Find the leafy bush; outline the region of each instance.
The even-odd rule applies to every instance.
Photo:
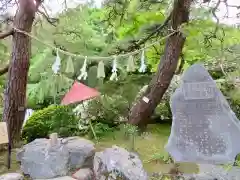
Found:
[[[66,106],[56,105],[52,105],[48,107],[38,111],[35,111],[26,123],[26,124],[23,129],[22,134],[23,139],[27,141],[28,142],[30,142],[37,138],[43,138],[47,137],[51,133],[55,132],[59,134],[59,136],[65,137],[75,135],[78,133],[78,121],[72,111],[70,107]]]
[[[163,98],[157,107],[156,107],[154,115],[157,117],[161,116],[160,117],[161,120],[170,120],[172,119],[172,115],[170,105],[170,98],[171,96],[175,91],[179,85],[180,80],[180,76],[176,75],[175,75],[172,80],[171,83],[168,88],[166,92],[163,97]]]
[[[90,102],[88,107],[87,110],[90,118],[94,117],[95,121],[96,121],[107,124],[110,126],[114,126],[122,116],[126,116],[128,112],[129,105],[127,101],[122,96],[116,95],[112,95],[111,97],[107,96],[102,96]]]
[[[103,137],[108,134],[108,133],[113,131],[115,129],[110,127],[106,124],[101,123],[97,122],[93,124],[93,129],[95,134],[97,138]],[[92,131],[89,131],[89,134],[88,134],[91,139],[92,137],[93,139],[94,135]]]
[[[96,139],[102,136],[107,132],[111,131],[113,128],[119,124],[121,118],[126,116],[128,112],[128,104],[126,100],[120,96],[118,95],[112,95],[112,97],[106,96],[101,96],[101,97],[86,101],[81,104],[78,105],[73,111],[79,118],[79,122],[78,126],[80,130],[82,135],[86,135],[87,134],[91,136],[94,135]]]
[[[229,103],[229,104],[233,111],[236,115],[238,118],[239,120],[240,118],[240,102],[239,89],[233,85],[230,81],[226,80],[222,80],[221,83],[218,84],[220,88],[220,89],[222,92],[226,97]]]

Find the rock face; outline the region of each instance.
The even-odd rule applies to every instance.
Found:
[[[240,145],[239,141],[240,133],[240,126],[239,121],[231,109],[221,91],[217,88],[216,84],[205,68],[201,65],[195,64],[188,69],[183,75],[182,82],[180,86],[171,97],[171,109],[173,117],[171,132],[166,149],[176,161],[189,162],[193,162],[205,164],[218,164],[233,163],[236,155],[240,152]]]
[[[71,168],[81,167],[92,163],[88,162],[93,158],[95,149],[93,143],[87,140],[75,137],[72,138],[58,139],[59,144],[52,146],[49,145],[49,139],[37,139],[30,143],[26,145],[20,150],[19,150],[17,154],[17,158],[21,163],[21,169],[24,174],[28,174],[31,178],[36,179],[43,179],[52,178],[60,176],[66,176]]]
[[[142,163],[138,156],[134,154],[129,152],[123,148],[122,148],[115,146],[111,147],[113,148],[108,148],[101,152],[96,153],[95,157],[94,158],[94,173],[97,180],[107,179],[110,180],[115,180],[119,178],[121,178],[125,180],[147,180],[148,178],[147,173],[144,171]]]
[[[0,175],[0,180],[23,180],[24,179],[23,175],[22,175],[18,173],[10,173],[6,174]]]

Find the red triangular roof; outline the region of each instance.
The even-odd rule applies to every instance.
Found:
[[[66,105],[79,102],[96,97],[100,95],[100,93],[95,89],[89,87],[79,82],[75,81],[73,85],[69,91],[69,92],[65,94],[64,98],[63,98],[61,103],[62,105]]]

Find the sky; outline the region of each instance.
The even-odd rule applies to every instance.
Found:
[[[240,25],[240,16],[239,19],[237,18],[236,17],[237,12],[240,12],[240,10],[237,10],[237,8],[229,8],[229,17],[231,18],[224,18],[225,15],[227,11],[225,6],[222,2],[217,13],[217,15],[220,19],[222,23],[230,24],[234,24],[239,23]],[[44,2],[45,6],[48,10],[49,14],[51,14],[53,15],[63,10],[65,6],[64,4],[64,0],[45,0]],[[85,2],[89,0],[67,0],[67,4],[69,8],[73,8],[77,6],[77,5]],[[227,0],[228,4],[231,5],[236,5],[240,6],[240,0]],[[95,0],[95,3],[97,7],[100,7],[103,0]],[[11,8],[11,12],[14,13],[15,11],[15,9]],[[212,0],[213,3],[217,3],[215,2],[219,0]],[[201,1],[203,0],[199,0]]]

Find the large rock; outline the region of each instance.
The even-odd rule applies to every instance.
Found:
[[[173,120],[170,137],[166,146],[167,151],[171,154],[175,161],[190,162],[195,162],[205,164],[211,163],[218,164],[233,163],[236,155],[240,152],[240,145],[239,141],[240,133],[240,126],[239,121],[234,113],[231,109],[227,101],[219,89],[217,88],[216,84],[205,68],[199,64],[195,64],[188,69],[183,75],[182,82],[180,86],[171,97],[171,109],[173,117]]]
[[[70,169],[79,168],[85,166],[91,166],[93,163],[93,159],[95,150],[94,145],[91,141],[76,137],[71,137],[73,138],[58,139],[58,143],[54,146],[50,146],[49,139],[37,139],[30,143],[26,145],[21,149],[17,153],[17,160],[21,162],[21,169],[24,174],[28,174],[31,178],[36,179],[47,179],[62,176],[66,176],[69,172]]]
[[[0,180],[23,180],[24,178],[25,177],[21,174],[17,173],[9,173],[1,175],[0,176]]]
[[[65,144],[60,144],[60,143],[54,146],[49,147],[49,140],[47,139],[36,139],[36,140],[24,146],[22,152],[18,152],[22,155],[17,155],[21,162],[21,170],[22,170],[24,174],[28,174],[31,178],[35,179],[39,178],[40,179],[53,178],[59,176],[66,176],[69,170],[69,152]]]
[[[91,168],[93,165],[93,159],[95,154],[95,150],[94,143],[93,143],[90,141],[82,138],[76,137],[71,137],[69,138],[63,139],[67,141],[66,145],[70,153],[70,168],[78,168],[87,167]]]
[[[129,152],[123,148],[122,148],[115,146],[111,147],[113,148],[108,148],[101,152],[96,153],[95,157],[94,158],[94,173],[97,180],[107,179],[110,180],[115,180],[119,178],[121,178],[125,180],[147,180],[148,178],[147,173],[144,171],[142,163],[138,156],[134,154]]]

